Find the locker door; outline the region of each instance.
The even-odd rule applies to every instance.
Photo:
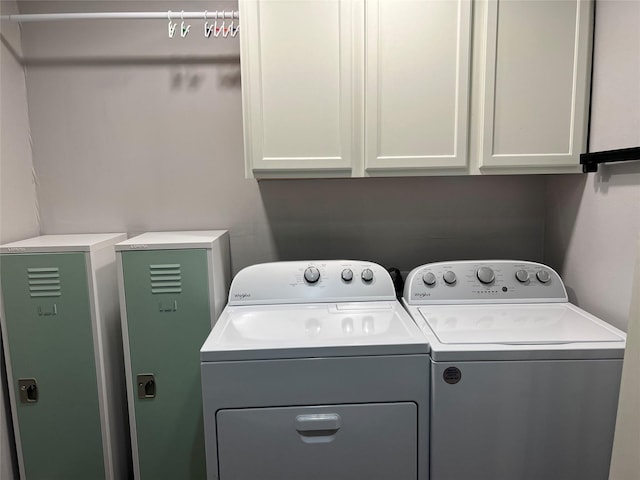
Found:
[[[2,255],[1,274],[7,336],[16,402],[20,438],[25,471],[23,475],[29,480],[66,480],[75,478],[100,479],[105,477],[97,387],[97,381],[85,257],[84,253],[60,253],[54,254]],[[37,388],[31,388],[32,379],[36,382]]]
[[[203,249],[122,252],[122,256],[129,342],[138,455],[140,478],[144,480],[204,479],[206,475],[204,449],[199,351],[211,328],[207,263],[207,251]],[[154,375],[140,378],[143,385],[139,392],[138,375]]]

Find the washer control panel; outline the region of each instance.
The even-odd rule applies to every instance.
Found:
[[[540,263],[521,261],[493,260],[495,261],[463,261],[431,263],[416,268],[410,272],[405,283],[404,298],[408,304],[448,304],[471,303],[500,303],[563,302],[568,301],[564,285],[560,277],[553,269]]]
[[[377,264],[370,262],[343,260],[333,260],[329,261],[310,261],[278,262],[254,265],[241,270],[233,280],[229,295],[229,305],[337,302],[395,300],[395,291],[391,277],[385,268]]]

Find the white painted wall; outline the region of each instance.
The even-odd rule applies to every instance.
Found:
[[[405,270],[431,260],[502,257],[542,260],[543,246],[545,177],[417,178],[274,181],[255,182],[244,178],[239,54],[238,40],[202,39],[203,21],[193,21],[192,32],[186,39],[167,39],[167,21],[128,21],[24,25],[23,46],[27,59],[27,81],[35,163],[43,233],[193,229],[230,228],[233,272],[249,264],[280,259],[327,258],[366,258]],[[24,12],[62,10],[165,10],[176,7],[174,2],[52,1],[25,3]],[[183,9],[213,10],[217,7],[235,8],[235,2],[196,2],[181,2]]]
[[[38,235],[39,230],[35,189],[32,172],[32,157],[29,138],[28,114],[24,71],[19,62],[19,57],[22,53],[19,28],[15,25],[3,22],[0,26],[1,41],[0,50],[0,244],[32,236]],[[15,477],[17,465],[10,424],[10,414],[5,372],[4,356],[0,354],[0,375],[1,379],[0,406],[0,479],[9,480]],[[17,6],[15,2],[2,0],[0,4],[0,13],[4,14],[17,13]]]
[[[545,250],[545,261],[559,270],[569,290],[571,299],[583,308],[625,330],[627,325],[631,298],[633,273],[640,230],[640,162],[622,164],[611,164],[601,167],[598,173],[585,176],[554,176],[549,179],[547,193],[547,216]],[[597,151],[640,146],[640,28],[640,1],[606,0],[597,2],[595,36],[590,151]]]
[[[633,480],[637,478],[640,471],[640,457],[638,453],[640,449],[640,241],[638,247],[638,258],[636,263],[634,287],[630,312],[628,333],[623,370],[618,413],[609,480]]]

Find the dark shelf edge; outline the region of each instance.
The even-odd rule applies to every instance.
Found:
[[[633,147],[628,148],[604,151],[580,154],[580,164],[583,165],[583,173],[597,172],[599,164],[616,162],[633,161],[640,161],[640,147]]]

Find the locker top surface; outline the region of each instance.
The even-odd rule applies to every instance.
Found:
[[[100,234],[76,234],[54,235],[44,235],[10,243],[0,246],[0,253],[7,254],[34,253],[69,252],[93,252],[113,245],[126,239],[127,233],[102,233]]]
[[[209,231],[178,231],[156,232],[149,232],[141,234],[119,243],[115,247],[117,251],[141,250],[150,249],[193,249],[197,248],[212,249],[214,244],[221,238],[228,234],[228,230],[211,230]]]

